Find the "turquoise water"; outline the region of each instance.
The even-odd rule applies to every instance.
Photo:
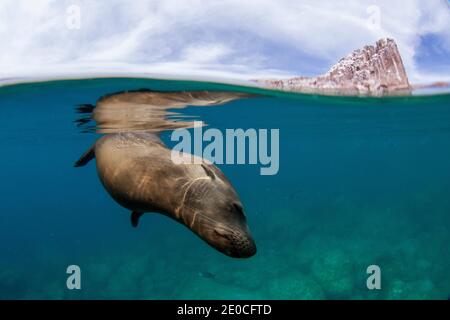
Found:
[[[0,236],[0,298],[7,299],[259,299],[447,299],[450,294],[450,152],[450,95],[377,99],[363,98],[337,98],[288,94],[208,83],[130,79],[97,79],[26,84],[0,88]],[[261,176],[256,165],[218,165],[231,181],[241,197],[258,250],[256,255],[248,259],[233,259],[214,250],[182,226],[159,214],[144,215],[137,230],[130,226],[129,212],[117,204],[101,186],[93,162],[82,168],[74,168],[73,163],[98,137],[93,120],[81,125],[78,120],[89,115],[76,113],[80,104],[95,104],[102,95],[142,88],[165,91],[188,90],[233,90],[250,92],[259,95],[212,107],[190,107],[178,110],[180,119],[199,119],[223,131],[227,128],[278,128],[280,132],[280,170],[276,176]],[[82,271],[82,290],[66,289],[66,267],[72,264],[79,265]],[[368,291],[366,268],[373,263],[381,267],[381,290]],[[161,139],[170,146],[169,132],[164,132]]]

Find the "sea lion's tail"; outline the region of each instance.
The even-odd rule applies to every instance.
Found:
[[[85,165],[91,160],[95,158],[95,142],[79,159],[75,162],[74,167],[80,167]]]

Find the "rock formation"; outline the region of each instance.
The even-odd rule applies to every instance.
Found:
[[[350,54],[342,59],[329,70],[326,74],[315,77],[298,77],[282,80],[255,80],[266,87],[274,89],[307,93],[313,93],[333,95],[350,95],[377,96],[407,94],[411,94],[411,87],[408,80],[402,60],[395,41],[391,39],[382,39],[376,42],[375,46],[367,45],[360,49],[354,51]]]

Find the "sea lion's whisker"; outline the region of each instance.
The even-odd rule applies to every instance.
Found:
[[[196,211],[195,214],[195,215],[199,215],[201,217],[206,221],[210,222],[211,223],[210,225],[212,226],[217,225],[217,221],[203,214]],[[232,229],[224,225],[221,225],[220,228],[230,232],[235,233],[235,230]]]

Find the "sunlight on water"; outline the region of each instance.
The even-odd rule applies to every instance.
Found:
[[[402,97],[377,99],[308,96],[208,83],[135,79],[97,79],[26,84],[0,88],[0,145],[1,149],[0,192],[0,299],[87,299],[92,298],[183,299],[337,299],[446,299],[450,294],[450,252],[447,247],[450,240],[450,95]],[[229,128],[276,128],[280,130],[280,167],[277,176],[260,176],[259,167],[252,165],[218,165],[234,186],[242,201],[259,252],[249,259],[233,259],[214,250],[186,228],[159,214],[147,214],[142,217],[138,228],[131,228],[129,211],[118,205],[102,187],[93,161],[83,168],[74,168],[73,164],[100,135],[124,130],[162,132],[161,138],[167,146],[174,147],[170,137],[171,129],[191,126],[192,120],[199,120],[222,131]],[[152,100],[152,107],[139,105],[128,95],[110,96],[128,90],[138,90],[154,96],[153,91],[171,91]],[[66,287],[66,267],[71,264],[80,265],[82,272],[82,290],[69,291]],[[366,267],[374,264],[380,266],[382,274],[382,290],[368,291]],[[191,93],[173,94],[177,91],[196,91],[197,95]]]

